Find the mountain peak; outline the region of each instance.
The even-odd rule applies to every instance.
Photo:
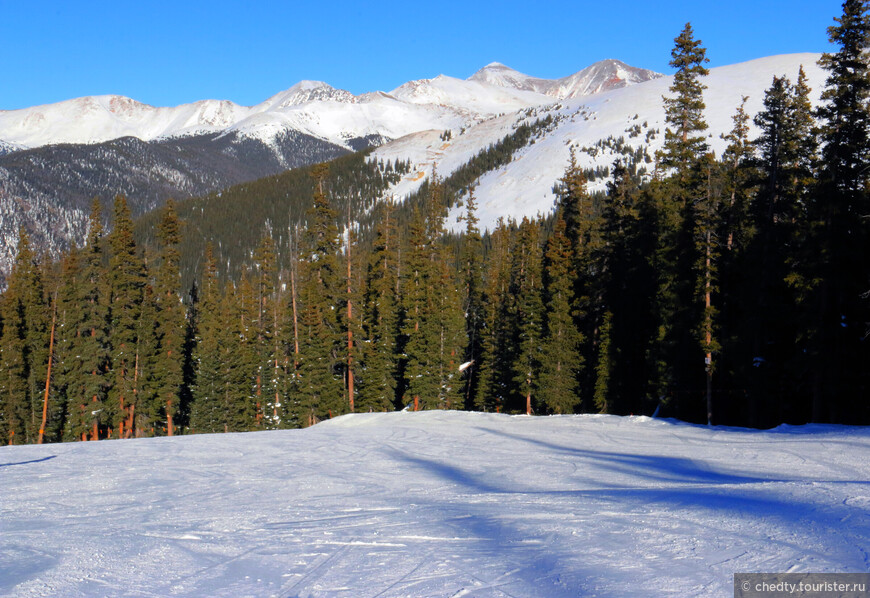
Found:
[[[260,105],[272,109],[283,108],[315,101],[322,101],[353,102],[355,98],[349,91],[334,88],[325,82],[312,80],[301,80],[288,89],[273,96]]]
[[[572,75],[559,79],[545,79],[533,77],[517,71],[499,62],[492,62],[474,73],[469,80],[500,87],[534,92],[551,96],[560,99],[579,97],[622,87],[660,77],[661,75],[652,71],[632,67],[619,60],[610,58],[595,63]]]

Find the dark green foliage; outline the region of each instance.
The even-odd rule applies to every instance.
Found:
[[[143,322],[141,318],[146,280],[145,264],[138,254],[133,234],[133,225],[125,198],[119,195],[115,200],[113,216],[113,229],[109,237],[110,252],[108,278],[111,331],[109,343],[112,348],[111,358],[113,379],[105,408],[94,415],[94,425],[120,430],[121,422],[127,422],[126,428],[135,430],[136,434],[150,433],[153,423],[147,406],[138,404],[138,361],[141,356],[151,356],[141,351],[139,346],[140,334],[146,330],[145,326],[153,326],[154,321]]]
[[[399,276],[399,242],[392,203],[386,202],[379,209],[381,216],[366,275],[366,289],[363,309],[364,335],[366,341],[363,345],[363,382],[359,394],[357,412],[392,410],[396,401],[398,354],[397,348],[399,329]]]
[[[870,316],[870,184],[870,138],[870,66],[866,57],[870,44],[870,18],[867,0],[844,0],[842,15],[828,31],[830,40],[838,49],[835,53],[823,55],[820,64],[829,73],[818,113],[822,146],[818,186],[808,206],[810,221],[817,223],[808,236],[809,245],[814,251],[801,271],[799,283],[807,297],[807,306],[817,314],[808,324],[807,350],[812,362],[812,417],[814,421],[839,421],[850,416],[845,397],[866,396],[870,385],[868,335]],[[858,411],[865,417],[869,413],[866,405]]]
[[[517,241],[512,252],[513,259],[510,292],[512,307],[512,320],[516,329],[515,352],[513,360],[513,381],[518,395],[506,407],[506,411],[519,411],[525,413],[531,413],[537,410],[542,401],[538,393],[539,386],[538,373],[541,368],[544,313],[543,296],[543,259],[539,224],[524,218],[519,228]]]
[[[462,269],[463,293],[463,311],[465,315],[466,331],[468,342],[464,356],[467,366],[463,375],[465,376],[464,401],[466,409],[472,409],[479,385],[479,368],[482,361],[482,341],[484,309],[483,302],[482,241],[478,225],[477,206],[473,186],[469,190],[465,206],[466,210],[464,220],[466,225],[460,261]]]
[[[47,358],[47,345],[42,337],[45,333],[47,308],[42,292],[41,277],[25,231],[20,230],[17,257],[8,281],[8,288],[2,297],[0,312],[3,324],[0,339],[0,421],[3,441],[12,444],[35,442],[39,424],[37,417],[41,418],[41,396],[38,390],[37,378],[41,373],[44,385],[44,364],[41,360]]]
[[[314,204],[308,213],[308,223],[303,240],[301,283],[299,296],[300,308],[301,350],[297,375],[297,389],[299,405],[298,420],[312,422],[346,413],[350,406],[345,402],[340,355],[342,337],[337,314],[337,308],[341,293],[341,274],[338,260],[339,240],[337,223],[338,215],[328,201],[325,189],[327,169],[323,167],[313,171],[315,183]]]
[[[546,253],[546,330],[543,341],[538,389],[544,408],[547,412],[560,414],[571,413],[581,401],[578,391],[578,375],[583,362],[579,347],[584,338],[575,325],[571,306],[574,302],[572,271],[572,254],[570,241],[566,235],[566,222],[558,213],[553,235],[550,239]]]
[[[481,363],[478,369],[479,373],[478,389],[474,399],[474,408],[481,411],[501,411],[511,398],[511,386],[508,382],[513,379],[512,348],[513,328],[511,324],[510,313],[512,302],[509,292],[511,279],[511,257],[512,231],[508,224],[499,218],[497,226],[489,236],[489,246],[485,254],[485,260],[488,265],[483,285],[483,324],[481,332]]]

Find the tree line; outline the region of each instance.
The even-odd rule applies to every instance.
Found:
[[[865,0],[847,0],[829,35],[839,49],[820,60],[828,74],[820,106],[813,107],[804,71],[774,76],[757,116],[737,106],[726,150],[717,158],[707,146],[703,99],[706,51],[688,24],[675,40],[671,64],[677,70],[665,104],[667,130],[651,178],[639,176],[635,163],[615,160],[605,194],[590,194],[574,154],[558,186],[556,210],[545,217],[499,222],[491,232],[479,231],[472,176],[432,180],[411,202],[369,205],[373,232],[352,224],[350,203],[330,184],[329,163],[310,169],[311,204],[303,223],[282,233],[280,252],[269,229],[236,277],[220,276],[220,255],[208,245],[197,282],[184,293],[180,268],[183,224],[172,201],[159,213],[153,241],[143,252],[123,197],[115,199],[111,232],[105,235],[98,201],[94,203],[87,244],[55,262],[34,255],[22,231],[16,262],[0,305],[0,432],[8,443],[112,438],[301,427],[346,413],[406,409],[464,409],[533,414],[598,413],[666,415],[690,421],[767,427],[783,422],[869,423],[870,237],[868,142],[870,79],[866,57],[870,24]],[[448,235],[445,218],[454,195],[464,197],[464,232]],[[750,119],[760,133],[750,140]]]

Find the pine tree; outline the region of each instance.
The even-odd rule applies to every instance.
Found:
[[[530,415],[541,401],[538,395],[538,375],[541,360],[542,328],[544,315],[542,269],[542,252],[540,242],[540,230],[538,224],[524,217],[519,229],[518,239],[513,254],[511,293],[513,300],[513,320],[516,326],[516,354],[513,364],[513,380],[520,397],[514,408]]]
[[[2,336],[0,340],[0,353],[2,357],[0,379],[0,398],[2,409],[3,439],[10,444],[20,444],[36,441],[33,430],[36,419],[36,400],[31,383],[34,377],[33,369],[38,371],[37,359],[41,357],[38,352],[34,356],[34,340],[38,337],[42,323],[39,317],[39,305],[42,301],[42,288],[28,234],[20,229],[17,255],[7,282],[8,287],[2,298]]]
[[[782,421],[785,397],[787,392],[786,365],[798,356],[791,354],[797,340],[790,332],[797,315],[794,309],[796,299],[785,283],[793,277],[787,256],[793,253],[798,224],[806,219],[802,214],[815,151],[813,124],[802,69],[800,88],[794,87],[786,77],[775,77],[764,98],[764,109],[754,119],[762,134],[752,143],[757,151],[758,189],[749,206],[754,233],[746,249],[746,263],[743,268],[747,292],[744,337],[752,341],[750,358],[753,366],[747,374],[750,384],[749,418],[752,425]]]
[[[396,383],[398,360],[397,338],[399,331],[397,292],[398,278],[398,240],[392,203],[386,202],[379,207],[382,213],[367,271],[363,321],[365,327],[364,382],[359,395],[359,411],[384,411],[392,408],[396,399]]]
[[[107,393],[110,386],[109,369],[111,358],[109,347],[109,291],[104,261],[102,213],[100,200],[94,199],[90,216],[87,243],[82,253],[82,272],[80,281],[69,300],[65,309],[68,330],[65,335],[69,343],[65,368],[67,379],[69,421],[65,437],[86,440],[93,429],[95,417],[105,413]]]
[[[223,305],[217,274],[217,268],[212,245],[207,244],[200,296],[201,314],[194,357],[196,365],[196,381],[192,390],[193,401],[191,406],[190,427],[193,432],[200,433],[224,432],[224,406],[225,390],[222,373],[222,337],[227,323],[221,319]]]
[[[582,337],[575,325],[571,308],[573,301],[572,255],[570,242],[566,235],[566,223],[561,213],[557,213],[553,234],[549,241],[545,258],[546,264],[546,331],[542,348],[539,395],[548,412],[560,414],[572,413],[581,400],[578,391],[578,376],[582,363],[580,348]]]
[[[133,224],[126,200],[122,195],[115,198],[113,217],[113,229],[109,236],[110,254],[108,275],[110,316],[111,320],[109,343],[111,347],[111,369],[114,375],[105,408],[97,407],[99,395],[95,395],[93,400],[92,439],[99,439],[101,426],[111,426],[120,431],[121,421],[125,422],[125,434],[131,429],[138,437],[152,427],[147,414],[137,414],[139,371],[139,331],[146,276],[144,263],[138,255],[133,233]]]
[[[308,224],[305,231],[300,291],[301,315],[301,350],[297,382],[297,394],[301,411],[298,420],[313,423],[317,420],[342,414],[348,410],[343,399],[343,383],[340,375],[339,356],[342,338],[337,318],[336,308],[339,303],[340,274],[337,256],[339,244],[336,211],[331,208],[324,187],[328,169],[323,166],[314,171],[315,185],[314,204],[308,213]]]
[[[479,381],[479,369],[482,358],[483,299],[482,252],[482,241],[478,225],[477,206],[473,187],[469,187],[464,220],[466,225],[462,248],[461,260],[464,286],[463,303],[468,341],[464,359],[468,365],[465,371],[465,385],[464,394],[465,407],[469,409],[473,408]]]
[[[702,133],[708,128],[703,115],[705,107],[703,91],[707,87],[702,84],[700,78],[706,76],[710,72],[702,65],[708,62],[701,40],[696,40],[690,23],[687,23],[681,33],[675,40],[670,66],[676,70],[670,91],[675,97],[663,97],[667,126],[665,133],[665,141],[659,157],[662,166],[674,170],[680,187],[689,189],[692,184],[692,172],[697,169],[701,158],[709,151],[705,138]]]
[[[154,296],[157,320],[156,335],[159,347],[156,362],[155,374],[159,381],[157,417],[166,422],[167,435],[173,436],[176,423],[175,419],[181,406],[180,401],[183,380],[184,350],[186,327],[185,308],[181,300],[179,263],[180,255],[178,247],[181,241],[180,226],[173,200],[168,200],[163,209],[163,213],[158,229],[158,240],[160,244],[160,263],[157,270]]]
[[[870,46],[870,19],[867,0],[844,0],[842,14],[828,30],[829,40],[839,48],[836,52],[823,54],[820,64],[828,73],[818,114],[821,124],[821,169],[818,188],[810,205],[810,217],[816,223],[809,242],[816,256],[803,278],[811,288],[813,307],[817,315],[810,331],[809,353],[813,362],[813,392],[812,421],[837,420],[845,416],[841,409],[855,409],[848,398],[867,395],[868,373],[867,323],[870,319],[870,259],[870,202],[868,161],[870,157],[870,66],[866,57]],[[867,419],[868,411],[865,405],[860,411],[860,418]]]
[[[601,225],[600,210],[587,190],[587,178],[577,163],[575,153],[572,147],[568,168],[559,183],[557,206],[562,211],[566,224],[566,237],[571,247],[573,276],[573,296],[571,309],[576,327],[586,341],[581,347],[584,361],[594,361],[601,315],[599,311],[601,303],[599,277],[595,257],[601,246]],[[594,372],[584,370],[581,374],[580,392],[585,396],[591,395],[594,384]]]
[[[510,385],[506,383],[512,378],[511,370],[513,362],[511,341],[512,331],[509,325],[511,252],[511,233],[509,225],[500,217],[490,237],[490,247],[486,255],[487,268],[485,274],[483,293],[483,315],[481,335],[481,362],[478,368],[479,380],[477,392],[474,399],[474,409],[481,411],[500,411],[510,398]]]
[[[655,239],[651,226],[654,222],[654,214],[647,193],[641,193],[636,180],[622,161],[617,159],[611,170],[613,178],[608,184],[601,229],[602,245],[595,257],[598,263],[602,316],[596,365],[593,403],[599,412],[624,414],[644,412],[650,374],[647,354],[654,334],[652,307],[655,279],[649,258],[653,251]]]
[[[699,265],[706,265],[707,231],[712,231],[712,224],[698,221],[699,215],[710,217],[714,212],[709,202],[708,172],[709,168],[708,147],[703,132],[708,128],[703,116],[704,107],[702,78],[709,73],[702,65],[708,61],[700,40],[695,40],[691,25],[687,23],[680,35],[676,38],[670,65],[677,70],[670,90],[674,97],[663,97],[667,125],[663,149],[658,153],[659,165],[672,174],[654,190],[659,194],[659,239],[658,256],[659,282],[658,301],[660,372],[657,377],[661,396],[676,396],[676,410],[679,416],[688,419],[700,419],[700,410],[692,399],[694,389],[702,383],[697,337],[698,328],[703,328],[710,313],[698,299]],[[701,275],[705,280],[701,286],[706,289],[707,271]]]

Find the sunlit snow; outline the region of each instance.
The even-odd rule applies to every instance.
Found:
[[[447,412],[350,415],[304,430],[0,448],[0,594],[15,596],[346,596],[350,597],[447,596],[575,597],[580,596],[730,596],[734,571],[863,572],[870,562],[870,430],[840,426],[783,427],[770,431],[695,426],[640,417],[590,416],[533,417]]]

